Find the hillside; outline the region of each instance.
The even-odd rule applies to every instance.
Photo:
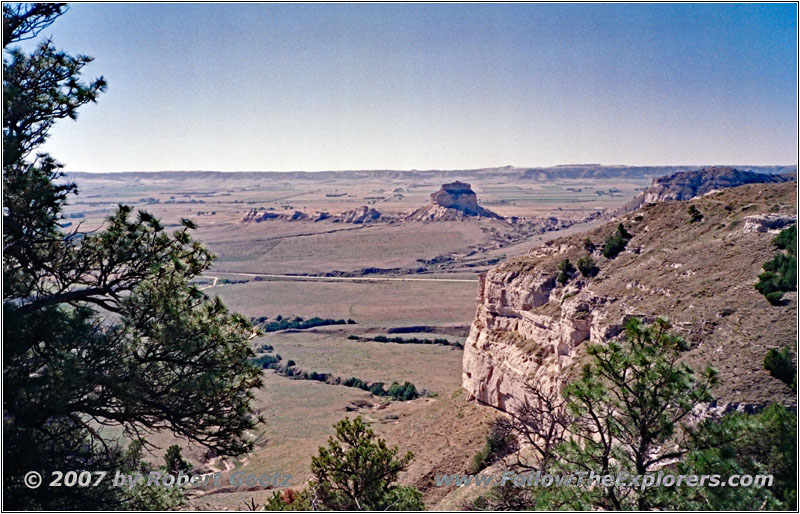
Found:
[[[753,184],[718,192],[683,203],[667,202],[647,205],[591,232],[555,240],[521,258],[507,262],[482,275],[478,309],[465,350],[462,382],[472,399],[509,411],[523,400],[525,380],[553,386],[573,375],[580,362],[587,342],[598,343],[618,335],[625,316],[639,316],[647,320],[660,316],[668,318],[675,331],[691,344],[685,360],[696,367],[713,364],[720,372],[720,383],[713,393],[720,402],[751,405],[773,401],[796,402],[785,386],[763,369],[763,358],[769,349],[796,345],[797,293],[788,294],[783,306],[772,306],[753,287],[765,261],[774,254],[771,229],[797,219],[796,182],[776,184]],[[588,253],[583,244],[587,237],[599,248],[591,254],[600,272],[588,280],[576,271],[564,287],[556,281],[559,265],[567,257],[573,264]],[[632,236],[626,250],[611,260],[599,252],[605,239],[614,232],[621,221]],[[697,207],[704,217],[700,222],[690,224],[689,205]]]

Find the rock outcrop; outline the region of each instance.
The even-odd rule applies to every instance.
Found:
[[[472,217],[481,217],[499,219],[504,219],[502,216],[480,206],[477,201],[477,196],[471,188],[470,184],[457,181],[447,184],[443,184],[439,190],[431,194],[431,200],[429,204],[414,211],[405,217],[405,221],[456,221]]]
[[[253,208],[242,218],[240,222],[242,224],[257,223],[270,220],[299,221],[310,219],[309,218],[308,214],[300,211],[295,211],[290,214],[280,214],[270,211],[261,210]]]
[[[578,373],[588,344],[601,344],[621,336],[625,319],[634,316],[648,323],[660,316],[669,319],[673,332],[690,343],[685,357],[697,370],[711,363],[720,371],[720,382],[714,391],[718,403],[708,407],[716,413],[716,404],[749,409],[777,400],[791,406],[796,401],[788,388],[762,368],[767,351],[796,343],[796,296],[790,296],[787,306],[773,307],[753,288],[763,264],[775,254],[772,231],[796,220],[796,184],[750,184],[691,201],[704,215],[702,222],[690,223],[687,207],[661,203],[646,206],[598,229],[552,241],[521,258],[505,262],[481,276],[477,311],[464,349],[462,383],[471,399],[512,413],[534,397],[527,388],[531,383],[544,390],[558,389]],[[565,285],[558,284],[559,265],[566,257],[573,263],[588,254],[584,242],[588,237],[597,248],[590,253],[600,272],[589,279],[577,271],[570,274]],[[600,248],[621,221],[633,236],[625,250],[614,259],[604,258]]]
[[[599,311],[608,299],[596,296],[587,289],[574,289],[567,293],[556,287],[556,275],[539,270],[524,273],[499,268],[481,276],[477,314],[466,343],[463,361],[463,385],[473,399],[512,413],[528,400],[533,400],[525,384],[535,383],[546,391],[558,389],[568,376],[578,347],[593,338],[598,343],[602,337],[619,333],[619,327],[609,325]],[[556,312],[536,308],[546,307],[554,297],[568,297]]]
[[[373,208],[367,206],[363,206],[358,208],[343,212],[332,218],[333,222],[349,223],[358,224],[380,221],[383,216],[380,212]]]
[[[740,170],[728,167],[710,167],[694,171],[682,172],[654,179],[651,187],[644,192],[644,203],[655,203],[665,201],[677,201],[686,200],[715,191],[753,183],[782,183],[791,179],[789,175],[766,174]]]
[[[797,217],[792,215],[770,214],[746,216],[744,222],[743,232],[757,232],[762,233],[766,232],[774,234],[791,225],[796,223]]]
[[[244,224],[253,223],[259,223],[263,221],[274,220],[291,221],[301,221],[310,220],[317,222],[328,220],[334,223],[347,223],[358,224],[391,220],[375,209],[367,206],[363,206],[358,208],[346,211],[333,215],[327,212],[320,212],[312,216],[300,211],[295,211],[290,214],[280,214],[270,211],[252,209],[241,219],[240,223]]]

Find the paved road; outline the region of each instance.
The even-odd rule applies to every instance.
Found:
[[[475,283],[479,279],[431,278],[427,278],[415,277],[411,278],[401,277],[386,277],[377,275],[368,277],[336,277],[314,276],[306,276],[256,273],[229,272],[218,270],[217,273],[229,275],[252,277],[260,277],[275,278],[293,280],[316,280],[339,281],[404,281],[445,282]],[[217,277],[206,275],[209,278],[214,278],[214,282],[211,286],[207,286],[202,289],[213,287],[217,284]]]

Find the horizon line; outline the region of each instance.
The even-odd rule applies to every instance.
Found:
[[[99,174],[152,173],[288,173],[351,173],[374,172],[415,172],[419,173],[434,172],[471,172],[487,170],[542,170],[568,167],[634,168],[685,167],[700,169],[712,167],[751,167],[755,168],[774,167],[798,167],[798,163],[784,164],[679,164],[611,164],[589,163],[569,163],[544,166],[514,166],[510,165],[470,168],[434,168],[424,169],[410,168],[406,169],[394,168],[373,168],[326,170],[202,170],[134,170],[112,171],[90,171],[82,170],[62,171],[66,174],[75,173]]]

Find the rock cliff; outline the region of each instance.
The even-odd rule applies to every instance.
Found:
[[[500,215],[480,206],[477,201],[477,196],[471,188],[470,184],[457,181],[452,183],[443,184],[439,190],[431,194],[431,200],[429,204],[414,211],[405,217],[405,221],[456,221],[471,217],[481,217],[503,219]]]
[[[527,256],[501,264],[481,277],[477,312],[465,345],[462,384],[472,399],[510,412],[526,400],[526,383],[535,383],[551,389],[570,379],[580,367],[587,343],[602,343],[619,335],[626,316],[637,316],[647,321],[666,316],[676,333],[685,338],[691,347],[684,358],[697,369],[710,363],[719,369],[721,382],[714,392],[720,405],[735,406],[763,404],[770,401],[795,402],[787,388],[762,368],[767,350],[796,344],[797,294],[792,292],[786,306],[772,306],[753,288],[764,262],[774,254],[773,234],[751,229],[755,219],[781,220],[782,225],[796,218],[796,182],[777,184],[755,184],[716,193],[677,206],[673,203],[651,204],[590,232],[563,238],[531,251]],[[590,279],[577,272],[571,273],[565,286],[557,282],[559,264],[567,257],[572,263],[590,254],[600,271]],[[633,236],[624,251],[612,260],[604,257],[600,250],[606,238],[614,232],[620,221]],[[705,215],[702,222],[690,224],[687,209],[691,203]],[[587,238],[597,247],[590,253],[585,242]]]

